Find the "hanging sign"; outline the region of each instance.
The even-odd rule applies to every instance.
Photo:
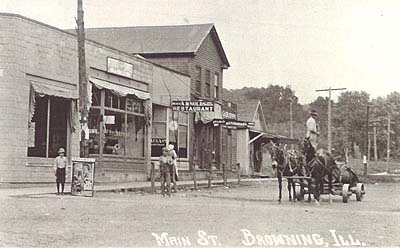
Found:
[[[203,101],[195,100],[191,101],[183,100],[174,100],[172,103],[172,110],[174,111],[187,112],[214,112],[214,102],[210,101]]]
[[[94,186],[95,164],[95,159],[91,158],[73,158],[72,161],[72,174],[71,191],[71,195],[84,196],[89,196],[94,197]]]
[[[214,126],[225,125],[227,128],[232,129],[243,129],[247,128],[252,127],[255,125],[254,122],[250,122],[233,120],[215,119],[213,120],[213,124]]]

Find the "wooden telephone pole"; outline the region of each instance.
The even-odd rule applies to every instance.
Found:
[[[346,88],[333,88],[329,87],[331,88],[325,89],[316,90],[316,92],[323,92],[328,91],[329,93],[328,110],[328,150],[331,154],[332,150],[332,145],[331,128],[331,97],[332,91],[339,91],[346,90]]]
[[[88,99],[87,98],[88,94],[87,89],[86,64],[85,53],[85,37],[84,22],[83,17],[84,19],[84,14],[82,0],[77,0],[77,21],[76,19],[77,26],[77,33],[78,55],[78,59],[79,81],[79,106],[80,114],[81,132],[80,155],[83,157],[88,157],[86,133],[87,129],[88,115],[87,103]]]

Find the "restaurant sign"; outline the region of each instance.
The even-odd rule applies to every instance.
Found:
[[[214,102],[210,101],[200,101],[196,100],[192,101],[184,100],[174,100],[172,103],[172,110],[174,111],[187,112],[214,112]]]
[[[120,60],[111,57],[107,57],[107,72],[122,76],[129,78],[133,78],[133,64]]]

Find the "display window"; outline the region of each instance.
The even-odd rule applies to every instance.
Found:
[[[57,155],[57,150],[62,147],[62,148],[66,149],[67,143],[67,120],[69,111],[70,101],[64,98],[45,96],[43,97],[35,96],[35,111],[31,120],[28,125],[28,157],[36,157],[55,158]]]
[[[179,158],[188,158],[188,149],[189,133],[188,114],[183,112],[174,112],[169,108],[164,107],[156,105],[153,105],[152,137],[151,156],[154,157],[158,157],[162,155],[162,148],[169,144],[174,145],[175,149]]]
[[[102,154],[125,157],[144,157],[145,130],[143,101],[133,96],[122,97],[115,94],[112,91],[105,89],[100,90],[92,86],[92,96],[100,96],[100,105],[92,105],[89,115],[89,154],[99,154],[102,148]],[[101,105],[104,101],[104,106]]]

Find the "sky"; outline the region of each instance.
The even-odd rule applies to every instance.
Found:
[[[249,87],[266,87],[270,84],[289,85],[295,91],[301,103],[309,103],[320,95],[327,97],[327,93],[315,92],[316,89],[345,87],[349,90],[363,90],[369,93],[372,97],[383,96],[391,92],[400,90],[400,0],[394,0],[83,0],[85,13],[85,27],[94,27],[160,25],[214,23],[230,63],[231,67],[224,71],[224,87],[230,89]],[[1,0],[0,11],[20,14],[59,28],[75,28],[76,0]],[[333,93],[334,98],[339,93]]]

